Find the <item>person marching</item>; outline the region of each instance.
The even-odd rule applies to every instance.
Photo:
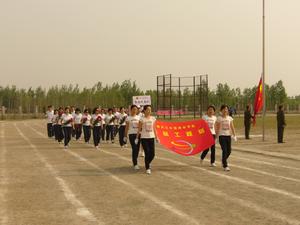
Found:
[[[56,126],[57,140],[59,144],[61,144],[63,139],[64,139],[63,129],[62,126],[62,116],[64,115],[64,111],[62,107],[61,106],[58,110],[58,116],[56,118]]]
[[[76,108],[74,117],[75,137],[77,142],[80,138],[82,133],[82,121],[81,123],[82,117],[81,110],[78,108]]]
[[[278,143],[284,143],[283,141],[283,137],[284,129],[286,125],[285,117],[283,107],[281,104],[278,108],[277,117],[277,139]]]
[[[132,105],[131,108],[131,114],[126,119],[126,125],[124,139],[123,137],[124,142],[127,142],[127,138],[129,134],[129,141],[131,145],[132,151],[132,162],[135,170],[139,170],[141,168],[139,168],[137,160],[138,158],[140,146],[140,138],[138,137],[137,136],[139,125],[140,117],[137,115],[138,109],[136,105]],[[135,143],[135,141],[137,138],[139,142]]]
[[[220,110],[222,115],[217,118],[216,127],[216,134],[219,138],[219,142],[222,150],[222,162],[224,170],[225,171],[230,171],[227,161],[231,153],[231,135],[233,135],[233,140],[237,141],[235,130],[233,122],[233,118],[229,116],[229,109],[227,105],[222,105]]]
[[[119,123],[119,141],[121,148],[124,148],[126,145],[126,141],[124,141],[125,134],[126,120],[128,115],[125,112],[124,108],[122,107],[120,107],[120,111],[118,119]]]
[[[245,139],[248,139],[246,140],[250,139],[250,135],[249,137],[251,125],[251,120],[253,117],[251,114],[250,107],[248,104],[244,113],[244,118],[245,134]]]
[[[94,145],[96,149],[99,149],[100,140],[101,138],[102,120],[103,119],[100,113],[100,111],[98,107],[94,108],[92,117],[91,122],[92,120],[93,133],[93,137]]]
[[[214,115],[215,113],[215,108],[213,105],[209,105],[207,109],[207,114],[202,117],[207,123],[210,129],[212,136],[213,134],[214,139],[216,139],[215,125],[217,120],[216,116]],[[215,161],[215,145],[216,144],[212,145],[210,149],[211,151],[211,160],[210,158],[211,167],[215,167],[216,166]],[[204,150],[201,155],[200,158],[200,163],[202,164],[204,159],[206,156],[209,150],[209,148],[205,150]]]
[[[68,149],[70,140],[71,140],[73,127],[73,117],[71,113],[70,112],[70,107],[67,107],[66,106],[64,115],[62,117],[62,124],[64,135],[64,147],[66,151]]]
[[[47,133],[49,138],[52,138],[53,136],[53,127],[52,120],[54,113],[52,106],[53,105],[49,105],[48,108],[48,109],[45,116],[47,119]]]
[[[59,115],[58,114],[58,109],[54,109],[54,114],[52,118],[52,126],[53,134],[56,142],[57,140],[58,142],[58,138],[57,123],[57,119]]]
[[[105,119],[104,119],[102,120],[102,124],[101,137],[103,142],[105,142],[106,125],[105,120]],[[106,116],[106,114],[105,109],[101,109],[101,114],[102,118],[105,118]]]
[[[155,121],[156,121],[155,117],[151,116],[151,106],[149,105],[145,105],[144,108],[144,117],[140,118],[139,127],[136,139],[135,140],[135,144],[138,144],[139,140],[139,136],[141,133],[141,143],[143,147],[145,154],[145,162],[146,172],[149,176],[151,173],[151,163],[153,160],[155,156],[155,140],[159,141],[158,140],[156,134],[155,125]]]
[[[74,121],[76,113],[75,108],[75,106],[71,106],[70,109],[70,114],[71,114],[73,118],[73,122]],[[72,131],[72,136],[74,139],[76,134],[75,127],[75,126],[73,126]]]
[[[143,111],[144,111],[142,107],[139,105],[137,105],[138,111],[137,110],[137,114],[140,118],[144,117],[144,115]],[[140,151],[140,157],[145,157],[144,151],[142,147],[141,146],[139,153]]]
[[[114,117],[112,108],[109,108],[105,118],[106,128],[106,142],[108,142],[110,138],[112,145],[114,142],[114,127],[115,115]]]
[[[84,140],[86,144],[88,144],[90,140],[91,134],[91,114],[90,116],[89,111],[90,110],[86,109],[85,108],[84,113],[82,117],[81,122],[83,126]]]
[[[116,137],[119,131],[119,124],[120,126],[119,121],[120,117],[120,113],[117,108],[114,107],[113,110],[113,114],[115,118],[114,121],[114,137]]]

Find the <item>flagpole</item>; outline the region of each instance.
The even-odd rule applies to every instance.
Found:
[[[262,84],[263,94],[263,107],[262,124],[262,129],[263,131],[262,140],[265,141],[265,123],[266,107],[265,90],[265,0],[263,0],[262,13],[262,49],[262,80],[263,86]]]

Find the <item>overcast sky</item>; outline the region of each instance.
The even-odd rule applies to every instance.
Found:
[[[258,84],[261,70],[261,30],[262,0],[70,0],[0,0],[0,86],[13,85],[24,88],[41,86],[46,87],[57,84],[78,83],[81,87],[90,86],[99,81],[110,84],[115,81],[121,82],[126,79],[135,80],[142,89],[156,89],[156,75],[171,73],[178,76],[209,74],[209,86],[214,89],[217,83],[227,83],[232,87],[251,87]],[[272,84],[282,79],[289,95],[300,95],[300,0],[266,0],[266,82]]]

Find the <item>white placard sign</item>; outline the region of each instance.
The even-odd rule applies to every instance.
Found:
[[[145,105],[151,105],[151,96],[147,95],[143,96],[133,96],[133,104],[136,105],[144,106]]]

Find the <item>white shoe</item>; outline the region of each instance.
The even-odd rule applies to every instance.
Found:
[[[126,148],[129,146],[126,144],[123,146]]]
[[[145,156],[144,152],[142,152],[140,157],[145,157]]]
[[[141,168],[137,165],[135,165],[134,168],[135,170],[139,170]]]
[[[210,167],[211,166],[212,167],[216,167],[216,164],[215,163],[211,163]]]
[[[200,159],[200,165],[203,165],[204,160],[202,159]]]
[[[64,150],[67,151],[68,150],[68,146],[64,146]]]
[[[146,174],[150,175],[151,173],[151,169],[147,169],[146,172]]]
[[[99,146],[95,146],[95,149],[98,150],[99,150]]]
[[[230,171],[230,168],[229,167],[225,167],[224,170],[225,171]]]

